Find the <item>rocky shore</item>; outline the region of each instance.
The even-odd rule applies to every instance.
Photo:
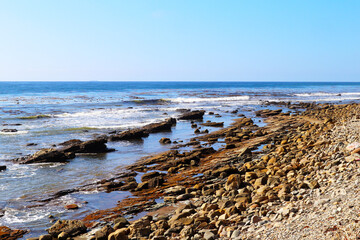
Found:
[[[87,187],[99,187],[107,191],[131,191],[133,196],[122,201],[114,208],[95,212],[80,220],[59,220],[46,231],[50,234],[31,239],[152,239],[156,240],[169,239],[199,240],[226,239],[358,239],[360,235],[359,198],[360,125],[359,104],[336,105],[320,104],[296,104],[280,103],[288,108],[303,110],[291,114],[278,110],[264,110],[255,113],[268,124],[264,127],[258,127],[252,119],[244,117],[235,120],[231,126],[207,134],[195,135],[191,141],[180,146],[191,146],[192,150],[182,151],[176,149],[181,145],[174,144],[174,149],[157,155],[141,159],[136,163],[127,167],[127,172],[117,178],[105,179]],[[169,131],[176,122],[174,118],[163,122],[123,132],[114,132],[107,136],[86,142],[75,140],[65,143],[58,149],[48,149],[15,161],[22,163],[31,163],[48,159],[69,160],[76,154],[112,151],[106,147],[106,142],[141,138],[158,131]],[[204,111],[184,112],[177,120],[189,121],[189,127],[193,127],[190,120],[203,118]],[[0,227],[0,239],[15,239],[25,233]],[[145,212],[145,216],[133,221],[123,216],[134,215]],[[212,149],[212,143],[223,142],[226,146],[218,150]],[[222,122],[202,124],[221,128]],[[141,172],[141,182],[137,182],[134,176]]]

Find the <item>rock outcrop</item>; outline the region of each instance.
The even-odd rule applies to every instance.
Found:
[[[191,120],[202,119],[204,115],[205,111],[203,110],[195,110],[197,111],[186,112],[179,116],[178,119],[181,120]]]
[[[108,137],[110,141],[133,140],[140,139],[146,137],[148,137],[150,133],[153,133],[165,131],[170,131],[172,126],[176,123],[176,119],[172,118],[169,118],[162,122],[145,125],[144,127],[133,129],[128,130],[120,132],[117,132]]]
[[[14,160],[16,163],[25,164],[41,163],[62,162],[66,162],[70,159],[74,158],[76,154],[89,153],[104,153],[109,152],[114,150],[107,148],[105,139],[96,139],[94,140],[85,141],[75,140],[70,140],[61,144],[64,147],[57,149],[53,148],[43,149],[30,156],[19,158]]]

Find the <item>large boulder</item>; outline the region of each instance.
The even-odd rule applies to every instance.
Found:
[[[53,148],[48,148],[50,149],[43,149],[28,157],[21,158],[14,160],[17,162],[21,164],[44,163],[59,162],[65,162],[69,159],[74,157],[72,154],[66,153]]]
[[[169,118],[164,121],[157,123],[150,124],[143,127],[142,129],[143,129],[148,133],[154,133],[163,131],[167,131],[171,130],[171,128],[175,123],[176,125],[176,119],[172,118]]]
[[[108,240],[128,240],[129,229],[125,228],[120,228],[122,229],[119,229],[112,233],[108,236]]]
[[[204,110],[195,110],[197,111],[193,111],[184,113],[177,118],[180,120],[189,120],[202,119],[205,112]]]
[[[111,151],[113,151],[113,149],[108,149],[106,145],[107,140],[102,138],[101,138],[93,140],[85,141],[84,142],[76,139],[72,140],[70,140],[59,145],[61,145],[66,146],[62,148],[60,150],[64,152],[83,153],[105,153]]]
[[[91,140],[80,143],[80,150],[77,152],[82,153],[103,153],[111,151],[113,151],[113,149],[108,149],[105,143],[108,141],[105,139],[97,139],[95,140]]]
[[[131,140],[142,139],[140,138],[148,137],[149,133],[154,133],[164,131],[170,131],[172,126],[176,123],[176,119],[172,118],[169,118],[164,121],[156,123],[149,124],[144,126],[144,127],[128,130],[113,134],[109,138],[110,141]]]
[[[123,131],[119,133],[117,133],[115,134],[110,136],[109,139],[111,141],[129,140],[133,140],[140,139],[149,135],[150,134],[143,129],[132,129],[130,130]]]
[[[59,144],[65,147],[58,149],[53,148],[43,149],[30,156],[20,158],[15,160],[15,162],[22,164],[42,163],[61,162],[66,162],[70,159],[74,158],[76,153],[104,153],[109,152],[115,149],[108,149],[106,145],[107,140],[99,138],[94,140],[84,141],[85,142],[75,139]]]

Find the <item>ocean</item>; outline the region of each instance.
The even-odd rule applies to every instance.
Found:
[[[188,121],[179,121],[171,132],[153,134],[141,141],[111,142],[107,145],[117,151],[99,156],[79,156],[65,164],[44,164],[22,165],[12,163],[11,159],[34,153],[43,148],[48,148],[71,139],[88,140],[115,130],[126,130],[180,115],[179,109],[205,110],[218,113],[221,117],[206,114],[204,120],[221,121],[227,126],[241,114],[253,118],[258,125],[265,124],[254,116],[254,111],[263,108],[268,108],[265,102],[293,102],[342,103],[360,102],[360,82],[320,82],[316,83],[300,82],[106,82],[0,82],[0,165],[7,165],[7,170],[0,173],[0,225],[31,230],[34,237],[38,235],[47,227],[51,226],[48,216],[52,215],[58,218],[81,218],[92,211],[112,207],[124,198],[132,195],[128,192],[117,192],[107,193],[96,191],[70,194],[41,206],[34,206],[43,199],[58,191],[72,188],[113,176],[121,172],[124,167],[145,156],[170,149],[172,145],[162,145],[157,141],[164,136],[179,141],[186,141],[194,136]],[[81,206],[78,211],[66,211],[63,206],[71,203],[76,203]],[[210,131],[217,128],[208,127]]]

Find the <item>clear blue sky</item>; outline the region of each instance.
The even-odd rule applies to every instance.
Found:
[[[235,0],[231,1],[193,0],[130,0],[126,1],[114,0],[31,0],[0,0],[0,80],[192,80],[289,81],[360,81],[360,0],[347,1],[321,0],[247,1]]]

